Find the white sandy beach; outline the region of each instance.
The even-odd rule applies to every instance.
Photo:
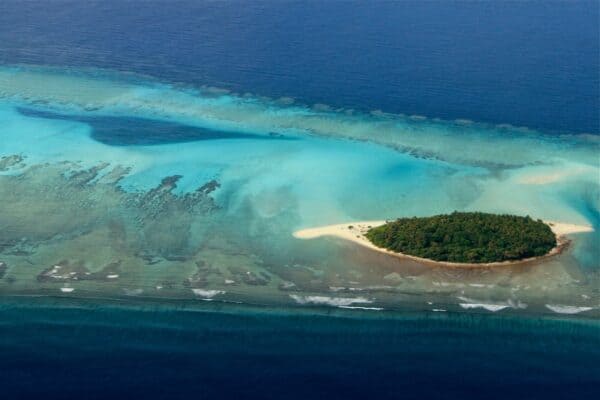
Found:
[[[510,261],[490,263],[459,263],[435,261],[395,252],[376,246],[367,239],[365,235],[370,228],[379,226],[385,224],[386,220],[376,220],[372,221],[364,221],[343,223],[299,230],[293,233],[293,236],[300,239],[312,239],[326,236],[335,237],[353,242],[359,245],[391,256],[410,259],[430,265],[433,264],[442,266],[459,267],[483,267],[509,265],[532,261],[543,257],[539,257],[516,261]],[[593,227],[586,225],[580,225],[550,221],[543,221],[549,225],[557,237],[558,245],[553,249],[544,257],[558,254],[567,242],[566,236],[570,234],[589,232],[593,231]]]

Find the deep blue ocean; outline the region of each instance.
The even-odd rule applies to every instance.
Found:
[[[185,86],[210,86],[272,98],[288,96],[303,104],[320,104],[364,111],[376,110],[450,120],[461,119],[534,128],[547,133],[600,133],[598,2],[440,2],[305,2],[95,1],[1,1],[0,6],[0,63],[108,69],[139,74]],[[1,300],[0,305],[0,397],[7,399],[34,398],[120,398],[281,399],[285,398],[464,399],[579,399],[596,398],[600,392],[600,323],[596,320],[425,313],[369,315],[269,309],[213,307],[182,309],[180,305],[116,304],[39,299]],[[155,136],[144,138],[141,144],[187,141],[187,136],[213,138],[223,132],[189,130],[168,123],[158,126],[153,121]],[[109,119],[79,119],[95,126],[96,141],[127,146],[131,137],[116,135]],[[133,125],[145,124],[143,119],[128,121]]]
[[[300,399],[313,398],[340,399],[363,398],[399,399],[449,398],[530,399],[591,399],[597,396],[600,383],[600,328],[597,322],[467,315],[412,314],[389,316],[328,314],[326,310],[296,313],[265,309],[182,308],[171,305],[119,306],[88,302],[3,300],[0,306],[0,361],[3,398],[75,398],[98,399],[130,397],[143,398],[215,398]]]
[[[35,1],[3,0],[0,4],[0,62],[103,68],[146,74],[167,81],[198,85],[208,85],[270,97],[290,96],[308,104],[320,103],[340,107],[419,115],[449,120],[462,119],[555,131],[600,133],[598,1],[458,2],[447,1],[363,2],[281,1],[223,2],[179,1],[175,3],[163,1]]]

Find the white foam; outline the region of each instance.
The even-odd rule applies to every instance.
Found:
[[[348,287],[347,290],[355,292],[366,291],[381,290],[385,290],[396,289],[392,286],[382,285],[371,285],[373,286],[359,287]],[[342,289],[344,288],[339,288]]]
[[[485,287],[487,286],[484,284],[476,283],[472,283],[470,284],[469,285],[469,286],[474,287],[480,288]]]
[[[471,309],[482,308],[489,311],[494,312],[496,312],[510,307],[508,305],[498,304],[476,303],[459,303],[460,306],[465,309]]]
[[[62,268],[60,267],[62,266],[56,265],[49,271],[49,275],[54,275],[59,272],[57,271]]]
[[[111,275],[107,275],[106,278],[109,279],[115,279],[119,277],[119,275],[117,274],[109,274]]]
[[[458,304],[465,309],[469,309],[482,308],[494,312],[502,310],[507,308],[520,309],[526,309],[528,305],[518,300],[509,299],[505,302],[495,303],[490,303],[461,296],[456,297],[463,302]]]
[[[554,312],[562,314],[575,314],[591,310],[594,308],[592,307],[581,306],[559,305],[555,305],[545,304],[546,307]]]
[[[192,289],[192,291],[195,295],[200,296],[206,299],[210,299],[217,295],[221,294],[225,294],[226,292],[222,290],[208,290],[196,288]]]
[[[61,292],[66,293],[70,293],[74,291],[76,289],[68,287],[62,287],[64,288],[60,288]]]
[[[326,305],[338,307],[345,307],[350,306],[354,304],[369,304],[373,302],[369,299],[364,297],[349,298],[351,297],[339,297],[317,296],[309,296],[291,295],[289,296],[299,304]]]
[[[353,306],[339,306],[339,308],[348,309],[367,310],[379,311],[384,310],[384,308],[378,307],[371,307]]]

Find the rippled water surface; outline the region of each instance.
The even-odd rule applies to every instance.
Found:
[[[149,398],[183,398],[196,397],[277,399],[282,398],[302,399],[318,395],[333,399],[361,398],[375,395],[379,398],[479,398],[483,392],[487,398],[527,398],[531,399],[594,398],[598,386],[599,326],[596,321],[581,321],[454,314],[434,315],[406,313],[401,316],[379,318],[371,314],[338,314],[324,311],[306,313],[261,309],[206,307],[198,309],[192,303],[163,305],[152,304],[123,306],[90,302],[4,299],[0,304],[0,341],[3,393],[12,398],[106,398],[130,393]]]

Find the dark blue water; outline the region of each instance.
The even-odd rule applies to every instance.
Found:
[[[319,103],[365,110],[381,109],[388,112],[415,114],[446,119],[467,118],[475,121],[521,125],[548,131],[600,133],[599,120],[600,67],[598,1],[459,2],[442,1],[370,2],[273,1],[244,3],[186,1],[170,2],[146,1],[35,1],[3,0],[0,4],[0,63],[25,63],[109,68],[152,75],[161,79],[195,85],[210,85],[275,97],[290,96],[308,104]]]
[[[240,310],[227,312],[186,311],[162,307],[124,308],[105,305],[27,300],[29,304],[4,301],[0,310],[0,382],[3,398],[121,398],[125,395],[137,398],[253,398],[268,399],[347,398],[412,399],[435,398],[592,399],[600,388],[600,325],[596,322],[451,315],[441,316],[428,315],[385,318],[290,314],[273,311]]]
[[[181,143],[208,140],[227,139],[243,139],[292,140],[277,132],[270,132],[269,136],[238,132],[195,127],[172,122],[159,121],[136,117],[75,116],[21,107],[17,109],[22,115],[40,118],[66,120],[75,121],[88,124],[91,128],[91,137],[95,140],[111,146],[147,145],[157,145],[171,143]]]

